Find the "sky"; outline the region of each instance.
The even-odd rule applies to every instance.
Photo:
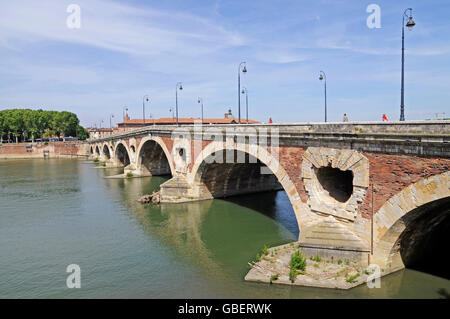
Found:
[[[248,89],[249,119],[265,122],[271,117],[274,122],[320,122],[324,120],[324,83],[318,79],[320,70],[326,72],[328,121],[341,121],[345,112],[351,121],[379,121],[384,112],[390,120],[399,120],[400,111],[401,41],[402,16],[405,9],[411,7],[416,25],[412,31],[405,30],[405,116],[408,121],[435,118],[435,113],[446,113],[445,117],[450,117],[450,34],[447,24],[450,11],[450,0],[415,1],[305,0],[259,1],[215,0],[177,0],[163,1],[49,0],[0,0],[0,109],[23,108],[72,111],[78,115],[82,125],[108,127],[111,114],[113,124],[122,121],[124,107],[128,107],[130,118],[142,118],[142,97],[147,94],[151,99],[146,105],[146,114],[155,118],[172,116],[169,110],[175,106],[176,82],[182,82],[183,90],[178,93],[179,117],[201,117],[198,96],[203,98],[205,118],[222,118],[229,108],[237,117],[238,105],[237,75],[239,63],[245,61],[248,72],[241,75],[241,85]],[[80,28],[68,28],[67,21],[71,13],[66,11],[71,3],[80,7]],[[380,28],[369,28],[366,21],[372,13],[366,10],[371,3],[380,7]],[[245,119],[245,97],[241,96],[241,117]]]

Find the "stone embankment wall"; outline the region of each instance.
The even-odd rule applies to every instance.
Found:
[[[0,144],[0,159],[8,159],[31,158],[43,158],[47,156],[51,158],[82,157],[88,156],[88,144],[81,142],[51,142],[46,144],[44,143],[24,143]]]

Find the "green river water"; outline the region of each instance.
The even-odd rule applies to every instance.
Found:
[[[184,204],[142,205],[136,201],[142,195],[156,190],[168,178],[154,177],[127,179],[104,179],[105,176],[121,173],[119,169],[95,169],[94,164],[81,160],[63,159],[0,160],[0,298],[440,298],[450,291],[450,280],[407,269],[381,278],[381,288],[370,289],[364,285],[347,291],[250,283],[242,280],[249,269],[247,264],[265,244],[272,246],[294,241],[298,236],[295,216],[285,192],[263,193],[232,198],[228,200],[211,200]],[[81,269],[81,289],[69,289],[66,285],[66,266],[77,263]]]

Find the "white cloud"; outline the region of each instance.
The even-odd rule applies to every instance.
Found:
[[[160,11],[145,7],[136,8],[110,1],[92,0],[85,0],[77,1],[81,8],[81,29],[69,29],[66,25],[66,20],[69,15],[66,11],[68,3],[54,0],[47,1],[13,1],[1,3],[0,18],[0,33],[3,45],[9,47],[44,40],[52,40],[83,44],[131,54],[150,55],[178,52],[182,51],[186,55],[193,55],[202,54],[226,47],[240,45],[243,41],[240,35],[227,30],[206,19],[184,13]]]

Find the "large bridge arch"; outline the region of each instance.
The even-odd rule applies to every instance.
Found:
[[[378,211],[374,216],[374,259],[377,264],[386,269],[387,273],[401,269],[417,258],[417,253],[421,254],[435,248],[434,245],[422,245],[435,236],[434,232],[442,233],[442,225],[450,231],[450,183],[449,179],[450,171],[441,174],[428,177],[410,185],[389,199]]]
[[[116,145],[114,155],[115,159],[117,162],[125,167],[131,164],[130,151],[125,143],[120,142]]]
[[[157,137],[144,137],[140,142],[136,152],[136,158],[137,168],[143,173],[149,173],[153,175],[162,175],[169,174],[174,175],[175,169],[172,156],[170,152],[165,144],[161,138]]]
[[[252,157],[258,162],[249,165],[258,165],[246,173],[254,174],[256,169],[260,170],[264,166],[268,168],[275,178],[281,187],[278,189],[283,189],[286,193],[294,210],[299,229],[300,231],[305,224],[315,218],[311,214],[307,206],[301,200],[295,185],[292,181],[289,176],[276,157],[271,154],[267,149],[261,146],[254,147],[239,143],[235,143],[231,146],[221,142],[210,142],[200,153],[196,158],[189,175],[189,182],[200,190],[209,191],[204,183],[203,179],[206,167],[215,163],[207,163],[207,159],[209,159],[218,152],[234,151],[235,153],[242,152],[246,154],[246,161]],[[227,174],[228,182],[233,173],[240,173],[234,170],[243,168],[231,165],[221,172]],[[218,163],[215,165],[227,165],[225,157],[222,163]],[[216,194],[220,196],[227,196],[227,194]],[[209,197],[215,197],[213,193]]]

